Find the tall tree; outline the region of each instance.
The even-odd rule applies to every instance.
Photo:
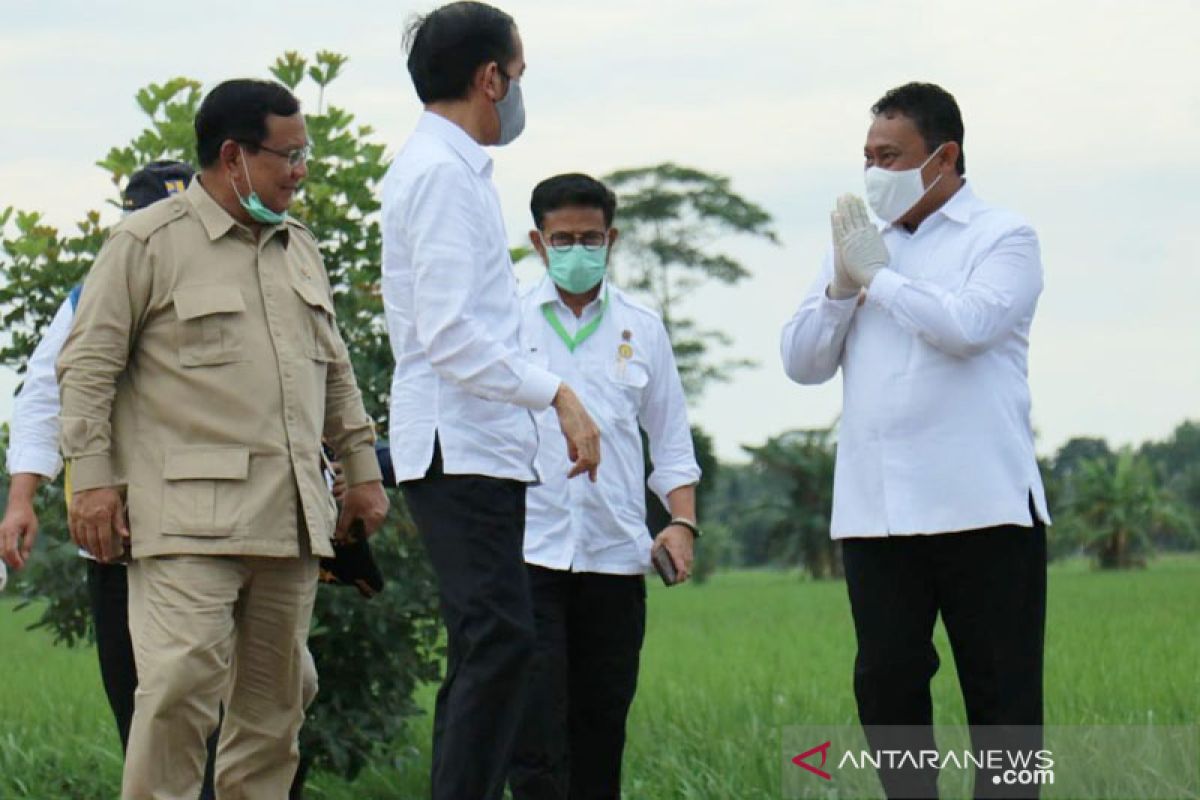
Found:
[[[733,340],[717,327],[705,327],[686,315],[683,307],[687,297],[707,281],[732,286],[749,276],[749,270],[733,257],[713,249],[720,238],[732,235],[750,236],[778,244],[769,213],[734,191],[728,178],[671,163],[615,171],[602,179],[619,195],[617,222],[622,231],[621,257],[615,266],[617,283],[650,299],[663,316],[689,397],[696,398],[710,380],[728,380],[733,370],[754,363],[745,359],[710,360],[710,348],[728,346]]]
[[[767,565],[771,559],[769,532],[778,517],[777,498],[787,492],[786,485],[776,476],[766,472],[758,464],[750,463],[722,463],[716,482],[709,484],[711,513],[704,518],[707,526],[718,525],[728,529],[732,541],[733,555],[736,565],[754,567]]]
[[[1098,457],[1082,460],[1071,478],[1064,518],[1059,522],[1075,535],[1094,556],[1099,567],[1106,569],[1119,569],[1142,566],[1153,551],[1152,533],[1159,528],[1190,530],[1191,521],[1185,509],[1169,494],[1159,487],[1153,469],[1146,459],[1125,448],[1112,459]]]
[[[319,591],[309,643],[321,675],[321,691],[302,732],[302,750],[319,764],[353,778],[374,753],[394,742],[418,708],[413,696],[418,683],[435,679],[438,674],[436,596],[432,575],[398,493],[393,494],[393,514],[383,533],[373,539],[375,555],[389,581],[385,591],[367,603],[351,590],[325,588]],[[342,55],[321,51],[311,61],[291,51],[275,61],[271,74],[294,90],[307,80],[315,83],[321,96],[316,113],[305,113],[313,157],[291,213],[306,224],[318,239],[333,288],[340,328],[347,343],[366,407],[381,431],[386,431],[391,364],[379,289],[381,240],[376,189],[386,169],[383,145],[370,141],[373,131],[345,110],[325,103],[326,91],[347,61]],[[0,315],[12,336],[0,353],[0,364],[23,369],[40,335],[71,287],[81,280],[107,234],[98,211],[87,212],[76,233],[61,234],[36,213],[7,209],[0,213],[4,286],[0,288]],[[39,497],[39,515],[43,521],[40,551],[20,578],[26,600],[44,603],[39,625],[49,627],[60,642],[72,643],[88,636],[88,619],[78,560],[66,536],[61,489],[54,487]],[[118,189],[141,166],[160,157],[191,161],[196,147],[192,123],[201,98],[200,83],[183,77],[137,91],[137,102],[147,117],[147,127],[126,146],[112,148],[99,163]]]
[[[773,561],[790,565],[800,565],[814,578],[841,577],[843,573],[839,544],[830,537],[829,521],[831,516],[835,452],[832,429],[813,429],[787,432],[771,438],[761,446],[743,448],[751,457],[755,469],[772,478],[784,491],[766,500],[765,506],[752,515],[755,522],[766,525],[770,552]]]
[[[1165,441],[1153,441],[1144,443],[1139,450],[1152,464],[1160,476],[1165,479],[1186,471],[1191,467],[1200,464],[1200,421],[1186,420],[1178,425]]]
[[[1193,534],[1200,529],[1200,423],[1191,420],[1180,423],[1165,441],[1153,441],[1144,443],[1138,451],[1150,462],[1162,487],[1186,506],[1191,517]],[[1196,548],[1200,543],[1200,536],[1188,534],[1180,530],[1159,532],[1156,536],[1156,543],[1162,547],[1179,550]]]
[[[1105,439],[1098,437],[1074,437],[1063,444],[1055,454],[1052,467],[1053,475],[1060,481],[1069,481],[1079,470],[1083,463],[1098,460],[1111,464],[1117,457]]]

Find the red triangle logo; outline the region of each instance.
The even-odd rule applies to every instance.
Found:
[[[831,775],[823,770],[806,762],[807,759],[819,752],[821,757],[820,766],[824,767],[826,763],[828,751],[831,745],[830,741],[812,748],[792,758],[792,763],[826,780],[832,780]]]

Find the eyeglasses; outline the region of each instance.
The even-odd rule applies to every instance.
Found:
[[[565,232],[556,232],[543,236],[546,242],[553,250],[564,251],[569,250],[577,243],[581,244],[585,250],[596,251],[607,245],[608,237],[605,231],[593,230],[577,234]]]
[[[242,143],[278,156],[286,159],[290,167],[295,168],[307,162],[312,156],[312,146],[307,144],[305,146],[286,151],[278,150],[259,143],[249,142]]]

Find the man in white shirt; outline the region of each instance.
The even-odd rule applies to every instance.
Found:
[[[1046,576],[1045,524],[1050,520],[1034,453],[1027,374],[1028,335],[1043,281],[1037,234],[1021,217],[982,202],[965,179],[962,118],[953,96],[932,84],[909,84],[888,92],[875,106],[865,148],[867,196],[874,211],[886,224],[881,231],[868,219],[861,199],[845,195],[833,215],[834,247],[796,314],[783,329],[781,352],[787,375],[801,384],[821,384],[842,369],[844,404],[839,433],[831,532],[841,543],[858,644],[854,680],[859,716],[874,746],[932,748],[930,681],[940,664],[931,636],[939,612],[949,635],[975,743],[1035,750],[1040,740]],[[936,770],[880,770],[888,796],[936,797]],[[976,797],[1012,791],[976,774]],[[898,740],[880,725],[914,725],[919,733]],[[1030,726],[1006,737],[995,726]]]
[[[554,407],[573,462],[571,477],[585,473],[594,481],[600,456],[600,432],[573,392],[558,376],[523,357],[518,338],[519,300],[490,158],[483,146],[509,144],[525,124],[519,81],[525,67],[521,40],[510,15],[481,3],[459,1],[416,20],[408,32],[408,68],[425,113],[389,169],[383,188],[383,298],[395,365],[390,414],[390,438],[395,474],[437,573],[448,652],[446,675],[437,697],[433,734],[432,795],[435,800],[500,798],[520,712],[525,673],[534,643],[533,612],[522,555],[526,484],[534,481],[537,435],[531,412]]]
[[[522,297],[522,344],[530,358],[580,388],[581,397],[596,418],[605,441],[606,465],[595,484],[567,480],[568,454],[551,413],[539,412],[538,470],[544,480],[528,492],[524,546],[537,626],[537,649],[529,677],[524,716],[508,780],[516,800],[577,800],[619,797],[626,717],[635,692],[645,621],[645,574],[650,566],[652,544],[667,551],[682,581],[688,578],[696,532],[695,487],[700,475],[693,448],[684,395],[668,335],[660,318],[604,278],[617,231],[612,225],[617,199],[603,184],[581,173],[549,177],[533,190],[531,208],[536,227],[529,236],[548,273]],[[652,541],[646,525],[645,476],[641,430],[646,432],[654,469],[648,482],[673,519]]]

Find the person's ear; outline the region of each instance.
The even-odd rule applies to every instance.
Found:
[[[613,248],[617,241],[619,234],[619,230],[615,227],[610,227],[608,233],[608,246],[610,250]]]
[[[218,154],[218,160],[223,165],[231,172],[240,174],[242,171],[242,161],[244,157],[244,151],[243,147],[231,139],[227,139],[221,145]]]
[[[939,171],[943,172],[947,171],[952,172],[956,171],[958,159],[961,153],[961,147],[957,142],[951,141],[947,141],[942,147],[942,149],[938,156],[939,166]]]
[[[548,267],[548,257],[546,251],[545,244],[539,231],[535,229],[529,231],[529,239],[534,248],[542,260],[544,265]]]
[[[504,92],[503,79],[498,63],[493,61],[480,66],[476,71],[474,83],[478,90],[492,102],[498,102],[502,97]]]
[[[222,143],[218,152],[218,161],[224,168],[229,179],[235,182],[234,187],[236,191],[242,192],[241,184],[246,180],[248,166],[244,164],[244,148],[230,138]],[[250,189],[244,190],[248,193]]]

